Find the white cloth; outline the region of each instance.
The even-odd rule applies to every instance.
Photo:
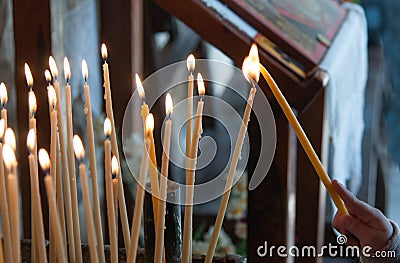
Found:
[[[361,184],[362,170],[362,139],[364,128],[363,111],[364,113],[364,97],[368,71],[367,26],[366,18],[363,9],[358,5],[346,3],[344,5],[349,11],[346,19],[342,25],[328,52],[319,67],[329,73],[330,80],[327,86],[326,99],[326,114],[328,117],[328,127],[331,145],[329,160],[331,168],[329,172],[331,177],[344,183],[349,179],[349,187],[351,191],[356,192]]]

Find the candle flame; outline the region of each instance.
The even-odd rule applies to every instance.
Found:
[[[0,122],[0,139],[3,140],[3,138],[5,131],[5,123],[4,119],[1,119]]]
[[[81,139],[78,135],[74,135],[73,139],[73,143],[75,155],[78,160],[82,160],[85,156],[85,152],[83,144]]]
[[[111,128],[111,122],[109,118],[106,118],[104,122],[104,133],[106,137],[109,137],[111,134],[112,129]]]
[[[146,125],[145,129],[147,134],[149,134],[153,133],[154,127],[154,117],[152,113],[151,113],[147,115],[146,120]]]
[[[168,115],[172,114],[173,108],[173,103],[172,98],[170,94],[171,93],[167,93],[165,102],[166,114]]]
[[[101,46],[101,52],[103,60],[107,60],[108,56],[108,54],[107,49],[105,44],[103,43]]]
[[[8,100],[8,94],[7,89],[3,81],[2,83],[1,81],[0,86],[0,97],[1,105],[3,105],[7,104]]]
[[[113,175],[117,175],[119,172],[119,164],[117,159],[116,156],[113,156],[112,159],[112,173]]]
[[[18,165],[17,159],[16,158],[15,153],[13,149],[10,145],[6,144],[3,147],[2,153],[3,155],[3,160],[6,167],[6,169],[10,170],[16,166]]]
[[[49,58],[49,64],[51,72],[51,73],[55,79],[56,78],[58,77],[58,69],[55,61],[53,57],[51,55]]]
[[[35,145],[36,137],[34,129],[30,129],[27,136],[27,147],[30,153],[33,153],[35,148]]]
[[[67,57],[64,57],[64,72],[65,78],[67,81],[71,78],[71,74],[70,65],[68,60]]]
[[[31,87],[33,86],[33,77],[29,66],[26,62],[24,65],[25,71],[25,73],[27,84],[30,88]]]
[[[14,131],[10,128],[7,128],[5,131],[4,136],[4,140],[5,144],[7,144],[11,146],[14,151],[16,150],[16,139]]]
[[[249,82],[251,78],[252,79],[257,82],[259,81],[260,72],[259,65],[260,62],[259,59],[257,46],[254,43],[250,49],[249,56],[245,58],[243,62],[242,69],[244,76]]]
[[[29,111],[33,116],[34,112],[35,114],[37,110],[37,101],[35,93],[33,91],[29,91],[28,100],[29,107]]]
[[[52,77],[49,70],[45,70],[45,78],[47,83],[50,83],[52,79]]]
[[[199,95],[203,96],[205,93],[205,87],[202,75],[199,73],[198,72],[197,79],[198,89]]]
[[[136,72],[135,76],[137,89],[140,97],[142,99],[144,99],[145,95],[144,89],[142,83],[138,74]]]
[[[85,59],[83,59],[82,62],[82,75],[85,81],[86,81],[86,80],[88,77],[88,68],[87,63]]]
[[[50,159],[48,153],[45,149],[43,149],[43,148],[39,150],[38,155],[39,163],[43,171],[48,172],[50,168]]]
[[[191,54],[190,54],[187,59],[187,68],[189,72],[190,72],[194,71],[195,67],[195,57]]]
[[[48,99],[49,105],[50,105],[54,108],[57,102],[57,98],[55,90],[53,86],[54,85],[49,85],[47,91],[48,89]]]

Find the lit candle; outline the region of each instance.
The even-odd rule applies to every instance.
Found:
[[[40,149],[38,154],[40,166],[45,173],[45,178],[44,178],[47,196],[49,208],[49,212],[50,216],[49,217],[52,222],[50,224],[53,229],[53,233],[61,233],[61,225],[59,216],[57,208],[55,192],[53,178],[55,176],[50,174],[50,161],[49,156],[46,150]],[[64,239],[59,235],[55,235],[55,240],[57,256],[59,262],[67,262],[66,245]]]
[[[325,170],[320,160],[319,159],[305,133],[287,101],[272,77],[263,65],[259,63],[259,67],[262,75],[267,82],[271,90],[289,122],[295,132],[298,139],[303,148],[312,164],[320,179],[326,188],[329,194],[338,210],[342,214],[348,214],[347,210],[343,202],[339,196],[334,189],[330,179]]]
[[[36,150],[36,137],[34,129],[30,129],[28,133],[27,140],[27,146],[29,153],[29,164],[30,172],[31,188],[32,220],[34,223],[34,227],[31,231],[35,233],[35,239],[32,240],[32,242],[36,242],[36,245],[38,254],[38,258],[40,262],[47,262],[45,239],[44,231],[42,210],[40,192],[39,187],[38,174],[37,159],[34,153]]]
[[[173,109],[173,104],[172,99],[169,93],[166,96],[165,106],[166,110],[167,119],[165,123],[164,135],[163,146],[164,149],[162,157],[162,162],[160,182],[160,204],[157,217],[158,219],[156,230],[156,237],[155,252],[154,261],[160,263],[162,262],[162,258],[164,246],[164,233],[166,206],[167,185],[168,173],[169,161],[170,147],[171,129],[172,123],[171,116]]]
[[[56,96],[55,91],[52,85],[49,85],[47,89],[48,93],[48,100],[50,108],[50,130],[51,128],[50,135],[50,157],[51,163],[50,170],[51,168],[50,174],[56,176],[57,147],[57,142],[56,138],[57,134],[57,111],[55,110],[56,100]],[[56,181],[62,178],[58,178],[54,177],[55,183]]]
[[[118,190],[118,179],[117,177],[119,169],[119,164],[117,159],[115,155],[114,157],[113,155],[111,163],[112,177],[112,184],[113,192],[112,190],[113,195],[114,209],[115,218],[115,222],[118,222],[118,194],[117,196]],[[118,228],[116,228],[116,234],[118,237]]]
[[[4,121],[5,128],[7,128],[7,110],[6,105],[8,101],[8,94],[7,89],[3,81],[2,83],[1,81],[0,86],[0,93],[1,111],[1,119],[5,120]]]
[[[75,135],[73,139],[74,148],[76,159],[78,160],[79,168],[79,174],[81,179],[82,189],[82,194],[83,198],[85,215],[86,223],[86,227],[89,243],[90,260],[94,263],[99,262],[98,257],[97,245],[96,236],[93,218],[91,205],[90,204],[90,197],[89,192],[88,181],[86,171],[86,166],[84,162],[85,154],[84,147],[82,142],[79,136]]]
[[[19,207],[19,197],[18,184],[15,171],[15,167],[17,166],[17,162],[14,150],[7,142],[3,146],[2,152],[3,156],[4,164],[6,168],[7,172],[7,193],[9,213],[10,231],[11,236],[12,252],[13,262],[21,262],[20,236],[20,230]]]
[[[153,132],[154,126],[154,119],[152,114],[150,113],[146,119],[146,123],[145,127],[147,135],[145,140],[144,147],[142,154],[138,185],[136,193],[135,205],[134,210],[134,214],[132,224],[131,236],[130,245],[128,252],[127,258],[127,262],[131,263],[136,261],[138,242],[140,230],[142,213],[143,209],[143,204],[145,191],[144,189],[146,181],[147,168],[148,164],[148,159],[150,147],[150,139],[148,139]]]
[[[86,123],[88,144],[88,148],[90,165],[89,166],[90,176],[92,180],[92,195],[94,211],[94,219],[95,221],[98,255],[100,262],[105,262],[104,248],[102,227],[101,220],[100,203],[99,198],[98,185],[97,178],[95,144],[93,127],[92,112],[90,98],[90,93],[89,86],[87,82],[88,74],[88,67],[86,61],[82,59],[82,74],[84,81],[84,112],[86,116]]]
[[[198,142],[200,138],[202,131],[202,116],[203,108],[204,104],[203,97],[205,93],[205,88],[204,84],[203,79],[200,73],[197,76],[198,90],[200,97],[197,107],[192,138],[191,146],[189,154],[189,161],[187,165],[188,169],[186,171],[186,202],[184,220],[183,246],[182,251],[182,262],[186,263],[190,261],[191,243],[192,238],[193,202],[195,175],[196,164],[197,158]]]
[[[104,122],[104,133],[106,137],[104,144],[104,152],[105,156],[104,160],[105,168],[105,179],[106,193],[107,211],[109,231],[110,249],[110,257],[112,263],[118,263],[118,249],[116,229],[115,211],[113,199],[112,177],[111,172],[112,172],[111,161],[111,146],[110,142],[111,126],[111,122],[109,118],[106,118]]]
[[[2,150],[3,148],[3,143],[2,143],[5,130],[5,120],[1,118],[0,123],[0,210],[2,217],[2,226],[4,238],[4,250],[5,258],[6,262],[12,262],[12,254],[10,226],[8,205],[7,201],[5,180],[4,171]]]
[[[63,193],[64,193],[63,197],[65,204],[65,213],[67,229],[69,255],[69,259],[71,262],[75,262],[75,245],[74,238],[72,209],[71,200],[71,196],[69,171],[66,146],[67,148],[66,142],[64,126],[63,112],[61,106],[61,97],[59,88],[58,73],[58,69],[54,59],[50,55],[49,60],[49,64],[53,79],[54,91],[55,89],[57,104],[56,102],[57,117],[57,121],[60,149],[62,174]],[[64,72],[66,76],[66,80],[70,78],[70,70],[68,61],[64,61]]]
[[[113,112],[111,92],[110,83],[109,70],[107,60],[108,55],[106,46],[102,43],[101,49],[102,57],[104,62],[103,67],[103,72],[105,93],[104,97],[105,99],[106,113],[108,118],[110,119],[112,131],[111,134],[111,140],[112,152],[117,158],[119,163],[120,161],[116,132],[115,128],[115,124]],[[118,179],[119,177],[118,197],[122,229],[125,247],[126,250],[129,246],[129,239],[130,235],[129,230],[129,226],[126,207],[124,192],[121,170],[119,170]]]
[[[245,77],[252,85],[247,102],[238,134],[233,154],[230,165],[223,195],[221,201],[216,220],[213,230],[211,238],[209,244],[206,258],[204,262],[211,263],[214,255],[216,246],[226,211],[229,199],[237,165],[241,151],[247,128],[256,91],[254,83],[258,82],[259,76],[258,60],[258,56],[253,53],[258,51],[252,49],[249,56],[244,59],[242,70]]]
[[[29,114],[29,129],[34,129],[36,132],[36,120],[35,116],[37,109],[37,102],[35,94],[33,90],[32,90],[28,92],[28,96]]]
[[[155,227],[156,228],[158,220],[157,215],[158,217],[158,205],[159,203],[157,198],[159,195],[159,189],[158,174],[156,157],[155,150],[155,146],[153,134],[146,131],[146,127],[145,123],[149,114],[149,108],[145,100],[145,94],[144,89],[138,74],[135,75],[136,80],[136,84],[139,95],[142,100],[141,115],[143,123],[144,133],[144,139],[147,139],[147,135],[150,142],[150,151],[149,153],[150,157],[148,161],[149,163],[149,169],[151,189],[152,193],[153,211]]]
[[[187,59],[187,68],[190,73],[188,79],[188,96],[187,101],[188,99],[187,110],[186,131],[186,163],[188,163],[188,155],[190,151],[191,140],[192,136],[191,131],[192,126],[191,124],[191,120],[193,113],[193,85],[194,81],[193,72],[195,68],[195,60],[194,55],[190,54]]]
[[[79,215],[77,195],[75,164],[73,146],[73,131],[72,112],[71,89],[69,82],[71,75],[69,63],[67,58],[65,56],[64,61],[64,65],[65,77],[67,82],[65,86],[66,106],[67,138],[67,149],[68,159],[70,187],[72,214],[73,223],[74,241],[76,262],[82,262],[81,241],[80,232]]]
[[[27,81],[28,91],[32,91],[33,89],[33,77],[29,66],[26,62],[24,65],[26,81]],[[32,119],[31,118],[31,112],[28,112],[28,120]]]

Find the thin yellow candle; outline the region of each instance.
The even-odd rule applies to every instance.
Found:
[[[143,209],[143,204],[145,192],[144,187],[145,187],[148,162],[149,152],[151,143],[149,138],[151,133],[153,133],[154,125],[154,119],[152,114],[150,113],[146,119],[146,123],[145,127],[147,135],[144,144],[142,155],[139,177],[138,185],[136,193],[133,221],[132,222],[131,236],[130,245],[127,256],[127,262],[132,263],[136,262],[138,243],[140,231],[142,213]]]
[[[56,102],[57,117],[57,121],[59,141],[61,160],[63,192],[64,193],[63,197],[65,204],[65,214],[66,220],[68,241],[69,259],[71,262],[75,262],[75,244],[74,240],[72,208],[71,199],[69,169],[68,164],[66,139],[65,135],[64,124],[63,112],[61,106],[61,97],[59,87],[58,75],[58,71],[57,66],[53,58],[50,55],[49,59],[49,63],[50,69],[52,73],[53,79],[53,84],[56,94],[57,104]],[[66,76],[66,80],[70,78],[70,73],[69,62],[64,63],[64,72]]]
[[[56,96],[55,91],[52,85],[49,85],[47,89],[48,93],[48,98],[50,109],[50,157],[51,163],[50,170],[51,168],[50,174],[56,176],[56,166],[57,156],[56,158],[57,150],[57,111],[55,110],[56,100]],[[54,180],[57,182],[59,178],[54,177]]]
[[[253,60],[252,57],[248,57],[244,60],[242,69],[243,73],[248,81],[252,84],[252,88],[250,90],[247,102],[238,134],[236,142],[228,173],[227,179],[224,190],[217,216],[214,226],[211,238],[209,244],[206,258],[204,262],[211,263],[214,255],[219,235],[225,215],[228,204],[237,165],[242,147],[250,117],[252,107],[256,91],[254,83],[258,81],[259,77],[258,62]]]
[[[290,124],[295,132],[298,139],[303,148],[312,164],[320,179],[326,188],[329,194],[338,210],[342,214],[349,214],[343,202],[339,196],[334,189],[330,179],[326,172],[324,167],[319,159],[305,133],[287,101],[274,80],[266,69],[262,64],[259,64],[260,70],[262,75],[267,82],[272,92],[283,111]]]
[[[136,84],[139,95],[142,100],[141,113],[143,124],[144,132],[144,136],[145,140],[149,135],[148,139],[150,140],[150,158],[148,159],[149,165],[149,169],[151,189],[152,193],[153,211],[155,227],[156,228],[158,220],[157,215],[158,217],[158,205],[159,203],[157,198],[159,195],[159,189],[158,174],[156,157],[155,150],[155,146],[153,134],[146,131],[146,121],[149,114],[149,108],[145,100],[145,94],[144,89],[138,74],[135,75],[136,80]]]
[[[84,147],[82,142],[79,136],[75,135],[73,139],[74,149],[76,158],[79,164],[79,174],[81,179],[82,189],[82,194],[84,203],[84,207],[86,223],[86,228],[89,242],[89,246],[90,258],[91,262],[95,263],[99,262],[98,256],[96,236],[91,204],[90,203],[90,197],[89,192],[88,181],[86,171],[86,166],[84,162],[85,154]]]
[[[2,83],[1,81],[0,86],[0,94],[1,112],[1,119],[5,120],[4,121],[4,125],[6,129],[7,127],[7,110],[6,105],[8,101],[8,94],[6,86],[3,81]]]
[[[113,112],[111,92],[110,82],[109,71],[107,60],[108,54],[105,44],[102,44],[101,49],[102,57],[104,62],[103,67],[104,86],[105,92],[104,96],[107,116],[110,119],[112,131],[111,134],[111,140],[112,152],[117,158],[119,163],[120,161],[116,132],[115,128],[115,124]],[[121,220],[122,229],[125,247],[126,250],[129,246],[130,239],[129,226],[125,200],[123,183],[122,178],[121,170],[119,170],[118,179],[119,177],[118,197]]]
[[[29,114],[29,129],[34,129],[36,132],[36,120],[35,116],[37,109],[37,102],[36,97],[34,91],[30,91],[28,92],[28,96]]]
[[[111,127],[111,122],[109,118],[106,118],[104,122],[104,133],[106,138],[104,142],[104,149],[105,159],[104,157],[105,170],[104,174],[105,176],[106,198],[107,206],[107,213],[109,230],[110,250],[110,257],[112,263],[118,263],[118,249],[116,229],[115,211],[113,199],[112,177],[111,172],[112,172],[111,161],[111,145],[110,141]]]
[[[32,91],[33,87],[33,77],[29,66],[26,62],[24,65],[24,67],[26,80],[28,87],[28,91]],[[31,117],[31,113],[29,111],[28,113],[28,119],[32,118]]]
[[[113,192],[112,190],[113,195],[114,209],[115,218],[115,222],[118,222],[118,194],[117,196],[118,190],[118,184],[119,184],[117,176],[118,174],[119,168],[119,164],[117,159],[115,155],[114,157],[113,155],[111,163],[112,177],[112,184]],[[116,234],[118,237],[118,228],[116,228]]]
[[[69,80],[71,76],[69,63],[67,58],[64,58],[64,68],[66,80],[67,82],[65,86],[66,106],[67,138],[67,149],[68,159],[70,186],[71,199],[72,215],[73,223],[74,241],[76,262],[82,262],[81,241],[80,232],[79,215],[77,195],[75,164],[73,146],[73,131],[72,112],[71,89],[69,84]]]
[[[200,97],[197,107],[191,144],[191,148],[189,154],[189,160],[187,165],[188,169],[186,171],[186,202],[184,220],[183,246],[182,251],[182,262],[187,263],[190,261],[191,243],[192,237],[193,203],[195,176],[196,163],[197,159],[198,142],[201,135],[202,129],[201,127],[203,107],[204,105],[203,97],[205,93],[205,88],[204,84],[203,79],[200,73],[197,76],[198,89]]]
[[[7,172],[7,193],[9,213],[10,226],[11,240],[12,248],[13,262],[21,262],[20,236],[19,201],[18,202],[19,196],[18,184],[16,176],[14,172],[17,165],[17,161],[15,155],[14,149],[7,142],[3,146],[2,153],[4,162]]]
[[[5,179],[3,161],[3,155],[1,154],[3,150],[3,143],[2,143],[5,130],[5,120],[1,118],[0,123],[0,140],[1,138],[0,147],[0,210],[2,217],[2,226],[4,238],[4,250],[5,258],[6,262],[12,262],[12,254],[10,226],[9,217],[8,203],[7,201]]]
[[[39,187],[38,174],[37,158],[34,153],[36,150],[36,135],[34,129],[30,129],[28,133],[27,140],[27,147],[29,151],[29,165],[30,169],[31,191],[32,206],[31,210],[33,211],[32,216],[32,220],[35,222],[33,230],[34,229],[36,245],[37,249],[39,262],[47,262],[47,261],[44,230],[41,200]]]
[[[162,258],[164,246],[165,215],[166,211],[167,182],[168,176],[169,161],[170,147],[171,129],[172,125],[171,115],[173,110],[173,104],[172,99],[169,93],[166,96],[166,111],[167,119],[165,123],[164,135],[163,146],[164,149],[162,157],[162,162],[160,182],[160,205],[158,211],[158,220],[156,228],[156,238],[155,251],[154,262],[162,263]]]
[[[53,229],[53,233],[61,233],[61,226],[60,219],[57,208],[55,191],[54,188],[54,184],[53,179],[54,175],[50,174],[50,161],[49,156],[46,150],[40,149],[38,154],[40,166],[45,173],[45,178],[44,178],[49,208],[49,212],[50,216],[49,217],[52,222],[50,224]],[[66,244],[63,238],[59,235],[55,235],[55,240],[58,262],[67,262]]]
[[[98,257],[101,263],[105,262],[104,248],[102,227],[100,206],[98,186],[96,164],[95,142],[94,137],[93,125],[89,86],[87,82],[88,74],[88,68],[87,64],[84,59],[82,62],[82,75],[84,79],[84,112],[86,116],[86,123],[88,144],[88,148],[90,165],[89,166],[90,176],[92,180],[92,196],[94,211],[94,216],[96,232],[97,245],[98,253]]]

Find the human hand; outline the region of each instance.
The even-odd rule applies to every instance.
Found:
[[[393,235],[393,227],[389,221],[380,210],[374,208],[362,201],[358,199],[348,190],[335,179],[332,183],[334,188],[343,201],[349,213],[348,215],[343,215],[336,213],[333,223],[333,225],[339,232],[347,237],[347,245],[355,245],[363,247],[370,246],[375,251],[382,249]]]

